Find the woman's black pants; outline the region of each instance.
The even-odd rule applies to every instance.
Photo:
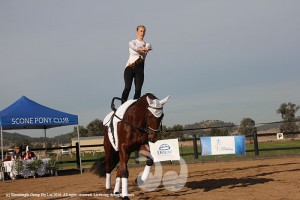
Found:
[[[125,87],[123,91],[122,96],[123,104],[126,100],[127,101],[131,88],[133,79],[134,79],[135,89],[134,99],[138,99],[141,95],[142,86],[144,81],[144,62],[140,62],[134,66],[128,66],[125,68],[124,75]]]

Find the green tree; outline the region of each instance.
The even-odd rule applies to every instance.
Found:
[[[210,131],[209,135],[212,136],[228,136],[229,135],[229,131],[225,129],[215,128],[211,128]]]
[[[276,112],[282,116],[283,122],[280,126],[280,130],[283,132],[291,132],[298,131],[299,129],[299,128],[295,121],[296,117],[295,116],[296,112],[300,109],[300,106],[290,102],[288,103],[282,103]]]
[[[243,118],[241,121],[240,125],[239,130],[238,129],[239,134],[248,135],[252,135],[254,130],[255,130],[256,126],[255,128],[255,121],[253,119],[249,118]],[[251,143],[253,142],[253,137],[248,137]]]
[[[177,124],[172,127],[167,128],[166,126],[163,126],[163,132],[159,135],[160,137],[160,139],[167,139],[174,138],[178,138],[182,136],[182,132],[183,126],[178,124]]]
[[[94,120],[88,124],[86,128],[87,130],[87,135],[90,136],[103,136],[103,132],[104,126],[102,121],[98,119],[96,119]]]
[[[87,137],[88,135],[88,130],[83,126],[79,126],[79,133],[80,137]],[[73,131],[70,136],[73,137],[77,137],[77,126],[75,126],[73,130]]]
[[[253,119],[249,118],[243,118],[241,121],[239,131],[238,129],[239,134],[250,135],[252,134],[255,128],[255,121]]]

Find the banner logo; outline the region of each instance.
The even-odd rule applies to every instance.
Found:
[[[159,148],[159,150],[157,152],[158,155],[163,156],[171,155],[172,153],[171,147],[167,144],[162,144]]]

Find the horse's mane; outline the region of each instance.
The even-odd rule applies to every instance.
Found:
[[[142,108],[147,109],[148,105],[147,99],[146,99],[147,97],[153,100],[153,99],[157,99],[154,94],[150,93],[147,93],[145,94],[138,99],[133,105],[135,105],[142,109]]]
[[[147,95],[150,99],[157,99],[157,97],[152,93],[147,93],[145,94],[138,99],[139,100],[146,99]]]

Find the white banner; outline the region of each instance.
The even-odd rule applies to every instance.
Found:
[[[212,137],[211,139],[212,155],[232,154],[236,153],[235,152],[235,142],[234,137]]]
[[[166,140],[158,140],[157,142],[153,143],[149,142],[150,151],[151,155],[153,158],[154,162],[158,162],[172,160],[180,160],[179,148],[178,139],[170,139]]]

